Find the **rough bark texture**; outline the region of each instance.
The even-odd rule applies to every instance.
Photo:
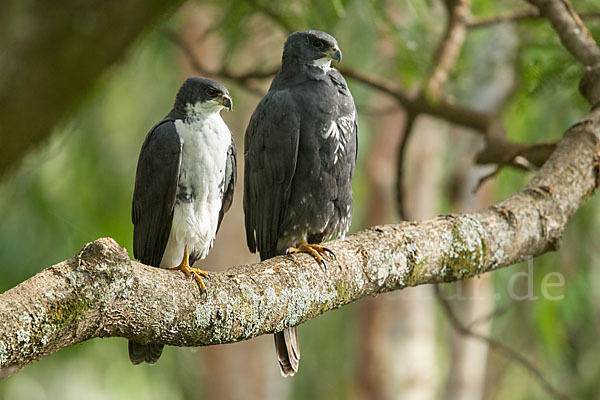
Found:
[[[43,271],[0,296],[0,377],[6,376],[30,363],[67,346],[96,337],[119,336],[143,342],[150,341],[177,346],[199,346],[240,341],[302,323],[323,313],[366,296],[423,284],[460,280],[518,262],[556,248],[569,218],[597,187],[600,155],[600,109],[596,109],[582,122],[569,129],[548,161],[524,189],[497,205],[476,213],[441,216],[430,220],[375,227],[327,244],[337,255],[337,261],[330,260],[326,269],[318,266],[310,256],[278,257],[258,264],[238,266],[223,272],[213,273],[207,281],[208,293],[202,296],[194,283],[185,279],[182,274],[150,267],[131,261],[126,252],[111,239],[100,239],[85,246],[79,254]]]

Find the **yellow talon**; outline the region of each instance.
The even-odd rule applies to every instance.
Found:
[[[323,259],[322,255],[329,253],[336,259],[335,253],[331,250],[326,247],[320,245],[310,244],[303,240],[298,244],[298,247],[290,247],[286,250],[286,254],[289,255],[301,252],[307,253],[313,256],[320,265],[326,266],[325,260]]]
[[[186,247],[184,250],[184,255],[181,264],[178,266],[169,268],[169,270],[179,270],[185,273],[189,277],[194,279],[198,285],[202,293],[206,293],[207,289],[205,285],[200,276],[209,277],[208,273],[206,271],[196,268],[194,268],[189,265],[189,255]]]

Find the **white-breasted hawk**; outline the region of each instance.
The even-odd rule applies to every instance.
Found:
[[[232,109],[232,101],[226,88],[218,82],[205,78],[191,77],[186,80],[178,91],[173,108],[166,117],[153,127],[147,135],[142,147],[138,161],[132,207],[132,219],[134,226],[133,248],[135,257],[143,263],[151,266],[180,270],[190,277],[194,278],[202,290],[207,291],[200,275],[207,277],[207,272],[191,267],[196,260],[204,258],[208,254],[225,213],[231,206],[236,179],[236,149],[230,130],[220,116],[222,108]],[[160,344],[129,341],[129,357],[134,365],[143,362],[154,363],[160,356],[164,346]]]

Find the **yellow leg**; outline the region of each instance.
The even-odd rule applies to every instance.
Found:
[[[329,253],[335,258],[335,253],[331,250],[326,247],[320,245],[310,244],[303,240],[298,244],[298,247],[290,247],[286,250],[286,254],[290,255],[301,252],[307,253],[313,256],[320,265],[326,266],[325,260],[323,259],[322,255]]]
[[[169,270],[179,270],[185,273],[189,277],[194,279],[198,285],[202,293],[205,293],[207,290],[205,285],[200,276],[208,278],[209,275],[206,271],[191,267],[189,264],[189,255],[186,246],[184,249],[184,253],[182,261],[180,265],[175,267],[169,268]]]

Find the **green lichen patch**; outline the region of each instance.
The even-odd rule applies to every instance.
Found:
[[[69,298],[63,299],[53,304],[47,315],[48,319],[48,323],[58,328],[70,325],[74,322],[78,321],[84,316],[90,305],[90,301],[84,297],[76,297],[74,298]]]
[[[472,217],[466,215],[456,219],[450,233],[451,244],[448,249],[444,254],[442,260],[442,267],[439,274],[443,281],[448,281],[461,280],[478,274],[483,266],[487,265],[487,245],[484,238],[484,231],[480,222]]]
[[[38,313],[30,315],[27,320],[22,330],[23,334],[18,338],[20,347],[24,350],[28,349],[31,353],[35,353],[51,341],[53,336],[58,332],[62,331],[67,327],[84,318],[86,313],[90,306],[91,302],[85,297],[70,297],[58,300],[52,304],[49,310],[45,313]]]
[[[352,287],[349,284],[349,283],[342,279],[340,279],[335,282],[335,288],[337,295],[335,300],[339,302],[345,304],[349,302],[352,297],[353,293]]]

